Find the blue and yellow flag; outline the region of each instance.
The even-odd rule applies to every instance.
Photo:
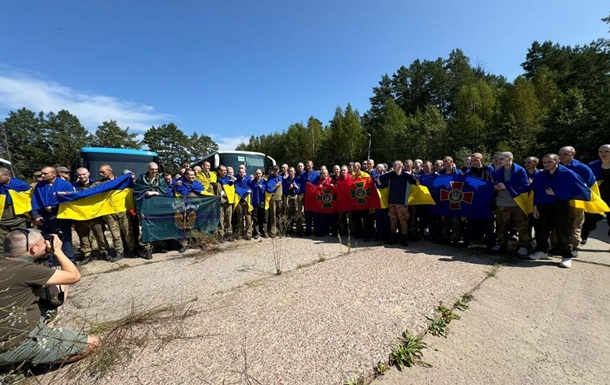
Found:
[[[60,205],[57,217],[61,219],[87,220],[103,216],[127,211],[134,208],[133,193],[133,182],[131,174],[126,174],[112,180],[96,186],[89,189],[57,196]]]
[[[146,243],[169,239],[181,239],[194,237],[196,231],[206,234],[212,234],[218,226],[220,215],[220,198],[216,196],[184,197],[155,196],[142,202],[141,210],[142,232],[142,241]]]
[[[0,218],[2,218],[6,204],[12,204],[15,216],[29,213],[32,209],[31,204],[32,189],[29,184],[12,176],[8,184],[0,185]]]
[[[407,204],[410,205],[434,205],[436,204],[427,186],[421,185],[410,185],[410,192]]]
[[[606,212],[610,212],[610,207],[601,199],[598,183],[594,183],[591,188],[591,201],[577,200],[571,200],[570,205],[574,207],[584,209],[585,213],[596,214],[600,214],[602,215]]]

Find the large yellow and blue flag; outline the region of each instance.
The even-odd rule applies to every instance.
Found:
[[[11,177],[9,183],[0,185],[0,219],[4,214],[4,210],[7,205],[12,205],[15,215],[20,215],[29,213],[31,210],[31,201],[32,189],[29,184],[19,179]]]
[[[610,212],[610,207],[602,200],[598,184],[598,182],[591,186],[591,198],[589,201],[581,200],[571,200],[570,205],[574,207],[583,209],[586,213],[595,214],[600,214],[602,215],[606,212]]]
[[[61,219],[87,220],[107,215],[128,211],[134,209],[133,190],[133,180],[130,174],[126,174],[112,180],[96,186],[89,189],[57,196],[60,205],[57,217]]]

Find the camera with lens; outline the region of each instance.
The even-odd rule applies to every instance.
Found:
[[[54,251],[53,240],[52,235],[55,234],[59,239],[59,240],[63,242],[64,238],[64,233],[60,230],[56,230],[49,234],[48,234],[44,236],[44,240],[49,242],[50,246],[50,252],[53,253]]]
[[[64,238],[64,233],[60,230],[56,230],[49,234],[45,235],[44,237],[45,241],[49,241],[51,244],[52,246],[53,242],[52,235],[54,234],[58,236],[59,240],[63,242]]]

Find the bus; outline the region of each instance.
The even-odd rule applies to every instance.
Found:
[[[221,165],[233,168],[236,175],[239,165],[245,165],[247,174],[253,175],[256,169],[261,169],[265,174],[268,168],[276,164],[275,159],[262,153],[246,151],[216,151],[207,155],[203,158],[194,162],[190,165],[191,167],[200,166],[205,161],[209,162],[212,170],[216,170]]]
[[[92,175],[92,179],[97,179],[99,168],[102,164],[109,164],[113,169],[114,176],[120,176],[125,169],[132,171],[137,176],[147,172],[147,167],[150,162],[154,162],[159,163],[157,153],[152,151],[116,148],[90,147],[81,148],[79,157],[75,161],[72,168],[73,177],[76,175],[76,169],[80,167],[84,167],[88,169]]]

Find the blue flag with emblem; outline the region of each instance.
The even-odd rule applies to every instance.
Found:
[[[493,183],[470,175],[453,175],[442,175],[422,176],[420,180],[422,185],[427,187],[437,205],[429,206],[430,212],[440,215],[455,217],[464,217],[478,219],[493,217],[492,205],[494,200],[495,192]]]
[[[213,233],[219,224],[220,208],[220,198],[216,196],[182,197],[156,196],[143,201],[140,212],[142,224],[142,241],[146,243],[169,239],[179,239],[195,237],[196,232],[206,234]]]

